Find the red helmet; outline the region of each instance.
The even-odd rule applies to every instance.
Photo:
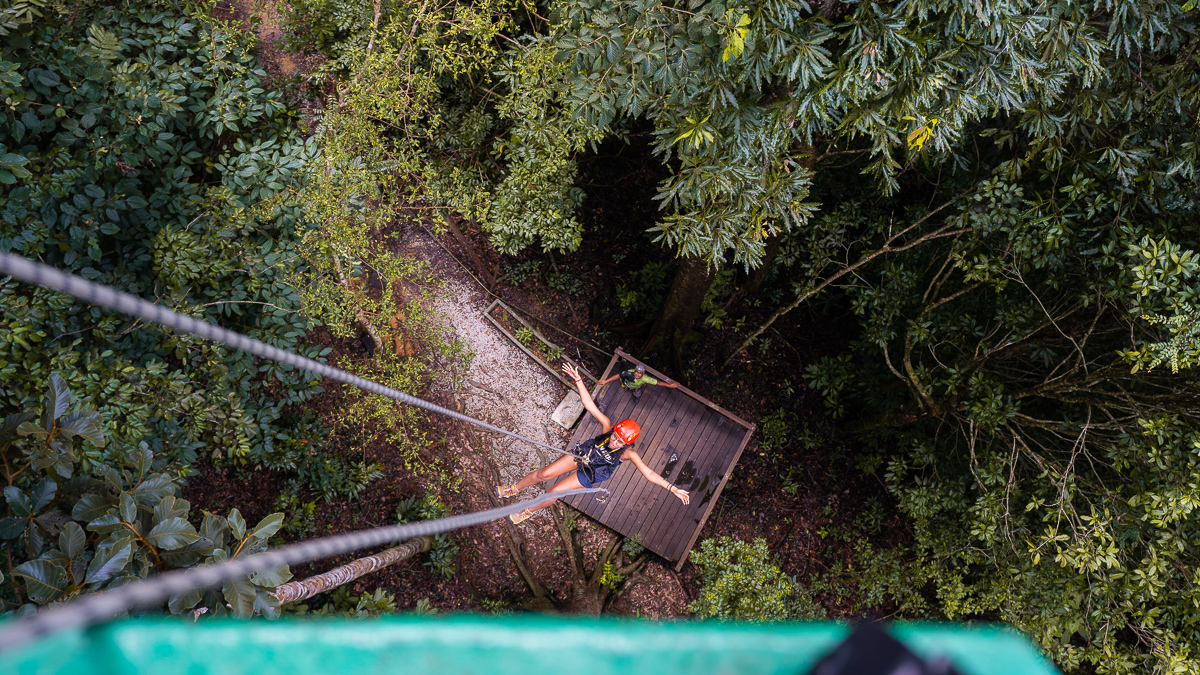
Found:
[[[616,424],[613,429],[613,434],[626,444],[632,444],[639,436],[641,432],[640,425],[635,421],[631,419],[626,419]]]

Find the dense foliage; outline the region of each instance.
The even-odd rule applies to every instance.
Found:
[[[963,170],[944,177],[924,206],[898,201],[880,208],[850,198],[821,219],[843,261],[879,257],[839,282],[862,331],[846,353],[810,367],[809,380],[848,429],[895,451],[887,468],[889,486],[915,527],[918,569],[938,595],[935,614],[951,618],[993,615],[1029,631],[1067,670],[1089,664],[1103,672],[1189,672],[1197,667],[1195,541],[1191,534],[1197,463],[1192,437],[1197,424],[1195,375],[1150,367],[1164,360],[1186,366],[1195,245],[1196,19],[1167,4],[1106,18],[1107,45],[1098,25],[1077,21],[1074,42],[1097,44],[1086,71],[1057,75],[1055,97],[1021,102],[1018,114],[994,116],[983,125]],[[847,264],[808,256],[812,281],[797,288],[801,297]],[[893,239],[895,230],[917,225],[905,238]],[[1174,337],[1142,316],[1176,328]],[[1154,38],[1136,25],[1158,25]],[[1044,57],[1029,72],[1046,67]]]
[[[700,570],[699,581],[702,585],[700,596],[689,605],[689,610],[701,617],[758,621],[812,619],[823,615],[818,606],[813,603],[805,588],[788,577],[773,563],[765,540],[758,539],[750,543],[726,537],[703,540],[698,548],[689,558]]]
[[[7,22],[0,62],[0,156],[0,246],[285,348],[319,357],[319,350],[301,343],[312,323],[300,313],[293,278],[306,272],[296,254],[302,214],[288,190],[315,147],[298,135],[296,115],[267,87],[244,38],[211,20],[168,3],[37,8],[28,13]],[[321,452],[317,420],[297,410],[322,390],[304,374],[113,314],[47,291],[8,281],[0,283],[0,409],[7,415],[37,414],[46,382],[56,391],[72,391],[95,410],[85,416],[48,403],[41,431],[8,428],[30,437],[5,440],[4,467],[10,515],[27,523],[3,527],[13,575],[25,577],[28,597],[43,603],[156,570],[249,551],[265,544],[270,524],[249,539],[236,510],[227,518],[209,514],[197,531],[176,482],[201,461],[262,465],[292,473],[328,497],[354,491],[356,475]],[[240,583],[224,595],[238,615],[272,606],[262,593],[274,580],[264,576],[258,585]],[[178,612],[202,602],[199,596],[171,603]],[[7,600],[20,599],[21,588],[9,584]],[[222,613],[223,604],[205,596],[205,606]]]
[[[5,417],[0,428],[0,441],[7,466],[23,476],[27,489],[11,484],[3,490],[11,515],[0,520],[0,538],[7,540],[9,557],[27,560],[11,568],[12,577],[23,582],[25,601],[17,612],[31,612],[38,606],[69,599],[79,593],[119,586],[154,573],[261,552],[282,523],[283,515],[276,512],[250,528],[235,507],[224,517],[205,511],[199,529],[189,522],[191,505],[180,497],[177,477],[164,471],[170,463],[157,458],[144,441],[136,450],[101,466],[93,475],[77,474],[80,461],[79,445],[85,442],[99,448],[105,445],[100,412],[75,402],[62,377],[51,374],[40,412],[23,412]],[[291,579],[286,565],[226,582],[220,589],[196,590],[172,596],[166,606],[172,614],[252,616],[256,614],[279,616],[279,604],[273,595],[274,587]]]
[[[287,348],[316,353],[299,344],[309,323],[296,312],[297,296],[288,283],[295,257],[296,207],[274,199],[311,152],[294,129],[295,116],[261,85],[262,72],[229,32],[196,23],[168,7],[94,8],[67,21],[49,17],[6,39],[4,95],[9,102],[0,125],[0,140],[9,156],[19,156],[26,175],[0,192],[0,246]],[[103,416],[109,445],[89,462],[124,456],[146,441],[156,453],[187,467],[200,449],[216,458],[286,465],[299,459],[293,447],[296,431],[310,422],[285,418],[285,410],[321,391],[299,373],[88,307],[52,293],[9,282],[3,286],[5,333],[2,379],[4,406],[16,410],[29,407],[51,371],[59,372],[78,394],[92,398]]]

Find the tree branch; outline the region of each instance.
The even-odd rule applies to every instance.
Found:
[[[763,324],[756,329],[722,364],[722,369],[728,366],[734,357],[749,346],[778,319],[847,274],[855,271],[878,257],[887,253],[904,251],[927,241],[947,236],[955,236],[968,230],[952,230],[953,224],[947,224],[902,246],[892,246],[896,240],[906,234],[932,216],[949,206],[953,202],[948,202],[930,212],[908,227],[890,237],[882,247],[861,257],[856,263],[843,268],[814,287],[803,293],[792,303],[778,310]]]

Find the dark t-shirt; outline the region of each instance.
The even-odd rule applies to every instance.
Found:
[[[589,483],[581,479],[581,483],[588,487],[608,479],[621,463],[623,453],[630,445],[626,445],[614,452],[608,448],[608,443],[611,436],[610,432],[595,437],[579,444],[577,447],[580,455],[586,457],[589,464],[594,473],[594,480]]]
[[[607,447],[611,436],[610,432],[595,437],[579,444],[580,454],[586,456],[590,465],[594,467],[603,466],[615,467],[619,465],[624,451],[629,445],[624,446],[620,449],[614,452]]]

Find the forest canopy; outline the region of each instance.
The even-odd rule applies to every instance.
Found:
[[[1198,154],[1200,150],[1200,10],[1179,0],[1136,2],[721,2],[293,0],[284,7],[283,45],[320,58],[302,77],[321,109],[307,118],[267,82],[250,38],[202,11],[170,3],[114,6],[13,3],[0,7],[0,246],[292,350],[325,356],[309,338],[317,328],[383,347],[401,307],[365,282],[421,279],[425,266],[376,243],[380,231],[400,220],[441,228],[473,223],[498,255],[570,254],[590,245],[581,163],[606,143],[646,147],[662,177],[653,188],[658,210],[641,243],[661,253],[662,287],[652,301],[620,300],[625,334],[685,377],[703,368],[762,372],[762,360],[817,395],[833,436],[869,456],[909,534],[888,553],[904,583],[867,564],[855,583],[918,618],[1006,621],[1026,632],[1068,672],[1194,672],[1199,670],[1200,456]],[[324,391],[300,374],[7,281],[1,283],[0,388],[10,513],[0,530],[37,584],[14,588],[43,604],[120,577],[88,574],[88,560],[128,559],[128,577],[153,569],[224,555],[224,528],[250,537],[241,516],[212,516],[171,544],[196,554],[173,559],[115,536],[83,554],[83,528],[106,535],[104,518],[145,519],[145,528],[189,516],[170,485],[127,508],[125,470],[176,481],[207,461],[267,466],[333,499],[357,493],[373,474],[323,453],[327,429],[301,406]],[[777,601],[758,618],[786,618],[788,582],[760,545],[703,548],[704,579],[716,585],[731,550],[752,550]],[[771,339],[802,310],[839,327],[841,339],[811,360]],[[283,571],[223,594],[239,614],[276,613],[265,592],[287,577]],[[752,616],[757,605],[722,595],[703,606],[710,616]],[[43,437],[70,414],[79,441],[54,447]],[[394,417],[389,438],[407,438],[412,419]],[[194,597],[169,609],[217,606],[216,597]],[[77,402],[58,411],[46,387]],[[799,412],[781,392],[778,419]],[[43,436],[21,425],[43,416]]]
[[[651,144],[670,175],[657,185],[661,213],[650,235],[676,257],[674,276],[643,350],[670,349],[681,367],[697,319],[713,311],[714,283],[760,285],[762,267],[789,278],[790,296],[755,330],[746,330],[729,361],[750,362],[766,328],[800,304],[831,295],[851,309],[859,327],[841,352],[814,363],[795,363],[843,431],[884,452],[888,488],[913,527],[911,572],[934,597],[924,613],[945,618],[995,617],[1025,629],[1068,670],[1088,664],[1105,672],[1192,669],[1196,640],[1194,522],[1196,471],[1195,291],[1197,116],[1200,97],[1197,13],[1180,3],[788,3],[662,3],[567,1],[503,12],[476,4],[381,4],[341,37],[346,45],[425,34],[440,54],[456,51],[489,67],[453,71],[434,65],[446,83],[405,123],[427,124],[429,142],[407,125],[403,142],[421,153],[419,197],[479,222],[498,250],[512,254],[530,245],[570,252],[586,235],[575,214],[582,200],[575,158],[592,144],[651,126]],[[423,33],[425,23],[463,10],[509,35],[498,52],[471,50],[465,35]],[[297,4],[297,26],[344,15],[351,2]],[[745,276],[718,275],[726,267],[744,269]]]

